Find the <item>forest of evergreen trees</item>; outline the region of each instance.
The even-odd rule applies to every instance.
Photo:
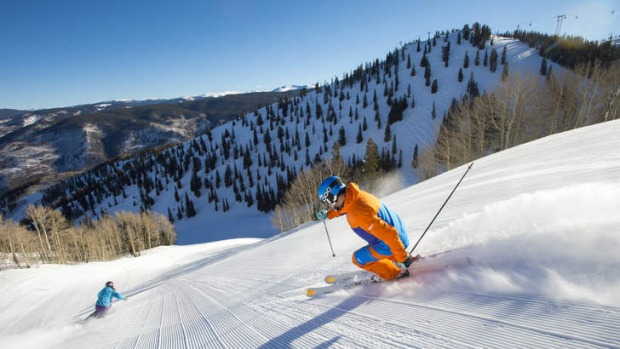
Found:
[[[500,34],[508,37],[512,37],[526,43],[531,47],[537,48],[540,55],[562,66],[570,69],[574,69],[580,66],[599,64],[608,69],[612,63],[620,59],[620,48],[612,44],[611,37],[609,40],[601,42],[589,41],[577,36],[565,36],[561,37],[537,32],[518,30],[513,31],[515,32]]]

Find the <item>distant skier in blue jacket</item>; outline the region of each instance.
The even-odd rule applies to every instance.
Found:
[[[96,309],[87,319],[92,317],[97,318],[103,318],[107,313],[111,307],[112,297],[119,299],[126,300],[128,299],[117,292],[112,281],[107,281],[105,286],[98,294],[98,298],[96,304]]]

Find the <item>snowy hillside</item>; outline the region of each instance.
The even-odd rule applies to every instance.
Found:
[[[367,63],[343,77],[319,86],[319,90],[275,104],[213,129],[212,133],[168,150],[161,156],[154,155],[129,165],[123,161],[77,179],[71,188],[64,188],[49,195],[52,200],[60,200],[59,192],[64,192],[71,201],[62,208],[80,219],[83,212],[95,218],[107,212],[152,210],[173,218],[179,237],[178,244],[215,241],[222,238],[255,237],[262,238],[271,236],[278,231],[269,224],[269,214],[262,213],[274,208],[257,211],[261,197],[272,207],[283,192],[281,182],[286,182],[316,161],[331,157],[332,145],[344,138],[341,153],[346,162],[364,159],[367,142],[372,138],[377,145],[379,152],[389,154],[399,165],[395,187],[400,188],[417,183],[420,177],[411,165],[415,147],[423,148],[434,143],[443,116],[453,101],[467,94],[468,81],[472,79],[478,84],[480,91],[491,90],[499,85],[502,67],[492,72],[483,57],[495,50],[499,56],[505,51],[510,73],[543,77],[538,74],[542,59],[533,48],[514,39],[496,37],[482,51],[465,40],[459,44],[460,33],[454,32],[426,42],[413,42],[391,51],[385,60]],[[403,112],[403,120],[391,124],[391,137],[385,137],[391,106],[404,99],[408,105]],[[439,83],[436,94],[425,82],[424,68],[419,67],[424,55],[432,69],[430,80]],[[89,197],[79,199],[84,195],[83,186],[101,182],[106,188],[93,188]],[[227,171],[234,173],[234,186],[219,183]],[[192,218],[188,213],[186,196],[190,199],[198,214]],[[442,60],[443,47],[450,45],[449,65]],[[22,205],[10,217],[18,221],[23,211]],[[171,174],[170,162],[185,170]],[[193,173],[200,188],[190,191]],[[563,71],[560,66],[550,63],[557,74]],[[139,186],[146,181],[138,177],[151,178],[152,184]],[[460,83],[457,78],[461,68],[465,78]],[[138,167],[147,168],[144,173],[133,172]],[[466,55],[471,63],[463,69]],[[129,174],[134,177],[112,182]],[[209,221],[209,230],[204,229],[204,221]],[[253,229],[241,229],[250,225]],[[205,145],[199,150],[198,143]]]
[[[31,270],[12,270],[0,272],[0,345],[4,348],[193,348],[524,348],[620,348],[620,150],[620,119],[552,136],[478,160],[416,251],[424,255],[449,250],[472,257],[473,264],[467,268],[415,276],[392,283],[343,291],[319,298],[306,298],[304,288],[320,284],[324,274],[354,269],[349,256],[364,243],[350,231],[344,219],[327,222],[337,257],[332,257],[322,224],[313,224],[267,239],[239,239],[196,245],[158,248],[141,257],[72,266],[45,265]],[[464,171],[462,167],[388,196],[383,200],[403,217],[415,242]],[[120,292],[130,299],[115,305],[109,318],[78,323],[92,310],[97,292],[109,278],[114,280]]]

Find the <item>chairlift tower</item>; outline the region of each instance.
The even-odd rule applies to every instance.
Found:
[[[563,20],[566,19],[566,15],[558,15],[557,18],[557,22],[555,35],[558,36],[560,35]]]

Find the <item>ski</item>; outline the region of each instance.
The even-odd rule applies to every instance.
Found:
[[[416,271],[423,272],[428,269],[432,269],[436,267],[443,268],[439,262],[435,259],[441,255],[443,263],[447,263],[451,266],[455,266],[464,263],[463,257],[455,257],[457,256],[446,257],[446,254],[452,251],[448,251],[430,255],[425,257],[416,256],[410,270],[414,267]],[[327,275],[324,279],[325,282],[329,284],[339,283],[352,280],[356,280],[370,277],[372,275],[370,272],[363,270],[357,270],[353,271]]]
[[[366,279],[349,282],[338,283],[330,284],[326,286],[318,287],[306,288],[306,296],[310,297],[314,297],[334,292],[340,290],[346,289],[358,286],[371,285],[369,284],[381,283],[381,281],[375,281],[367,277]]]
[[[370,272],[363,270],[357,270],[353,271],[335,274],[327,275],[324,279],[325,282],[329,284],[341,283],[347,281],[365,278],[369,278],[372,274]]]
[[[369,276],[371,273],[361,270],[325,276],[325,282],[329,284],[327,286],[313,287],[306,289],[306,296],[313,297],[341,290],[359,286],[363,286],[383,282],[371,280]],[[449,268],[468,266],[471,262],[469,258],[464,256],[444,256],[444,253],[430,256],[417,258],[410,267],[409,270],[411,276],[419,275],[425,273],[443,270]]]

